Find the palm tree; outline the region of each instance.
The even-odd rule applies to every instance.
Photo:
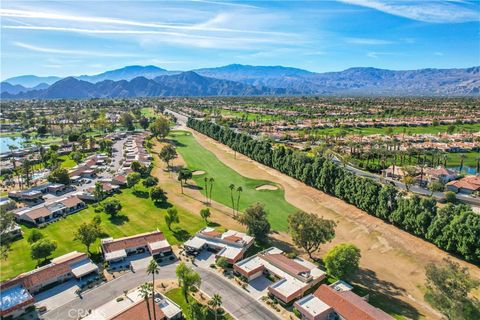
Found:
[[[235,205],[233,195],[233,191],[235,187],[235,185],[234,184],[230,184],[229,186],[231,198],[232,206],[232,214],[235,215]]]
[[[140,286],[139,291],[140,296],[145,300],[147,308],[149,320],[151,320],[151,311],[149,305],[149,298],[151,294],[152,290],[151,288],[153,287],[152,284],[148,283],[144,283],[144,284]]]
[[[459,171],[461,172],[463,168],[465,157],[466,159],[466,155],[464,154],[460,154],[459,159],[460,157],[460,169]]]
[[[213,188],[213,184],[215,180],[214,179],[212,176],[209,180],[210,186],[209,193],[210,203],[211,201],[211,197]]]
[[[206,202],[208,205],[208,177],[204,177],[205,189]]]
[[[243,190],[241,186],[237,187],[237,214],[239,211],[239,202],[241,193]]]
[[[217,319],[217,313],[218,309],[222,304],[222,299],[220,295],[218,294],[214,294],[212,298],[208,303],[209,305],[213,307],[215,315],[215,319]]]
[[[159,268],[157,262],[152,258],[147,268],[147,274],[150,275],[151,273],[152,277],[152,288],[151,292],[152,296],[152,303],[153,315],[153,319],[156,320],[156,316],[155,299],[155,274],[159,274]]]

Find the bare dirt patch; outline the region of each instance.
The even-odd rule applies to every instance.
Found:
[[[278,187],[274,185],[264,184],[266,185],[262,185],[255,188],[255,190],[269,190],[271,191],[278,190]]]
[[[444,259],[448,257],[469,269],[471,275],[475,278],[480,279],[480,270],[477,266],[455,258],[430,243],[401,230],[339,199],[323,193],[273,169],[260,164],[238,153],[234,154],[233,150],[222,144],[197,132],[193,132],[194,136],[202,146],[215,154],[219,160],[246,177],[268,180],[278,184],[285,190],[286,200],[296,207],[305,211],[314,213],[337,222],[336,237],[331,243],[323,246],[317,256],[321,257],[334,245],[347,242],[352,243],[361,249],[362,257],[360,265],[361,269],[354,282],[396,300],[395,305],[401,305],[403,310],[409,310],[408,318],[419,319],[417,318],[440,319],[441,315],[430,307],[424,300],[425,266],[429,263],[439,264]],[[280,241],[291,241],[287,233],[279,233],[274,236]]]
[[[196,170],[192,172],[192,175],[196,176],[205,174],[206,172],[202,170]]]

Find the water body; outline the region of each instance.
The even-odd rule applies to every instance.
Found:
[[[18,148],[18,149],[22,149],[24,147],[23,145],[23,141],[24,143],[25,139],[21,137],[0,137],[0,153],[10,152],[9,145],[12,145]]]
[[[476,167],[463,166],[462,171],[463,172],[467,174],[473,175],[477,174],[477,172]],[[457,167],[448,167],[446,168],[451,169],[459,171],[460,170],[460,166],[455,166]]]

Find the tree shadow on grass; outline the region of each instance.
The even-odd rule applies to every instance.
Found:
[[[220,224],[215,222],[209,221],[207,224],[208,227],[214,227],[212,228],[220,226]]]
[[[416,308],[396,297],[406,293],[406,290],[388,281],[378,279],[376,273],[370,269],[360,268],[352,278],[351,281],[355,286],[354,292],[361,296],[369,295],[369,302],[373,305],[389,313],[399,314],[411,319],[419,319],[421,315]]]
[[[99,263],[103,261],[103,257],[101,253],[99,252],[93,252],[95,253],[90,253],[90,259],[95,263]]]
[[[122,225],[127,222],[129,221],[129,220],[128,216],[124,215],[117,215],[115,216],[110,216],[109,219],[112,224],[117,225]]]
[[[268,246],[271,247],[276,247],[280,249],[285,252],[292,252],[298,254],[300,254],[299,253],[298,249],[293,246],[293,245],[289,243],[275,238],[269,237],[268,240]]]
[[[147,191],[135,190],[131,193],[137,197],[147,199],[145,198],[149,198],[149,193]]]
[[[185,187],[184,188],[192,189],[193,190],[201,190],[204,188],[196,185],[191,184],[187,184],[183,186]]]
[[[183,242],[184,242],[190,238],[191,236],[189,232],[183,229],[176,229],[171,231],[173,235],[178,241]]]
[[[154,204],[157,208],[162,209],[167,209],[172,207],[174,206],[170,203],[165,201],[158,201],[154,202]]]

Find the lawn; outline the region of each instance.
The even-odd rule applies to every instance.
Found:
[[[62,161],[61,166],[63,168],[64,168],[68,169],[73,167],[76,166],[76,162],[72,159],[71,159],[69,155],[63,155],[65,156],[61,156],[58,158]]]
[[[182,131],[176,131],[171,133],[170,138],[174,140],[178,151],[181,155],[191,170],[200,170],[205,171],[205,174],[193,176],[193,179],[200,188],[202,193],[205,194],[204,185],[204,178],[206,177],[215,179],[212,191],[212,199],[232,208],[231,195],[229,185],[233,183],[236,187],[241,186],[243,190],[240,195],[240,201],[239,210],[243,211],[252,204],[258,202],[264,204],[269,214],[268,218],[274,230],[287,231],[287,218],[289,214],[294,213],[297,209],[286,201],[284,197],[284,192],[282,189],[272,190],[256,190],[257,186],[268,185],[275,185],[271,181],[257,180],[244,177],[217,159],[215,155],[201,146],[190,133]],[[233,194],[236,202],[238,192],[234,191]]]
[[[191,304],[194,299],[194,297],[189,298],[189,302],[186,301],[182,293],[180,288],[169,290],[165,295],[181,307],[183,313],[187,320],[191,320],[188,316],[189,308],[189,304]],[[226,313],[222,315],[219,313],[217,319],[220,320],[229,320],[234,319],[227,313]],[[209,312],[206,319],[209,320],[213,320],[215,319],[215,315],[213,311],[209,311]]]
[[[157,228],[163,232],[170,244],[177,244],[183,242],[196,232],[205,226],[204,221],[199,217],[178,208],[180,224],[172,226],[173,231],[168,230],[164,220],[165,208],[157,208],[150,199],[135,196],[132,189],[123,189],[121,193],[114,196],[120,201],[123,207],[118,217],[114,220],[104,213],[100,213],[102,220],[102,227],[105,233],[114,238],[132,235],[156,230]],[[86,251],[85,245],[73,240],[74,233],[80,224],[91,221],[95,214],[93,205],[89,205],[87,209],[71,215],[64,219],[53,223],[39,230],[48,238],[57,241],[58,247],[51,257],[55,257],[75,250]],[[2,281],[34,268],[37,262],[30,258],[30,247],[27,241],[28,236],[33,228],[22,226],[24,238],[13,243],[7,259],[0,261],[0,277]],[[99,239],[95,244],[91,246],[91,253],[99,253]],[[136,187],[143,192],[143,186]]]

